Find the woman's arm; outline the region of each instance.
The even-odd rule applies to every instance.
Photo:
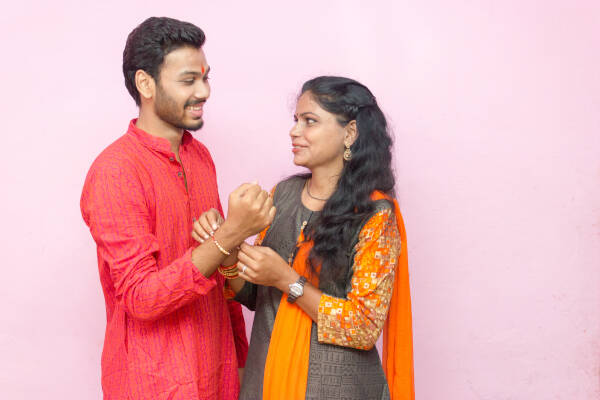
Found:
[[[320,342],[362,349],[369,349],[373,347],[380,334],[386,319],[393,288],[394,274],[400,249],[400,238],[394,214],[390,208],[377,213],[366,223],[360,233],[353,265],[352,288],[345,300],[325,294],[308,282],[304,286],[304,294],[297,299],[296,304],[303,309],[318,326],[318,336]],[[284,293],[289,294],[289,285],[297,281],[300,275],[284,260],[270,248],[243,244],[238,255],[239,260],[240,276],[244,279],[257,284],[276,287]]]
[[[321,342],[362,349],[369,349],[373,347],[380,335],[387,316],[392,295],[394,282],[394,276],[400,250],[400,237],[394,213],[390,208],[377,213],[368,221],[360,232],[354,260],[351,282],[351,288],[346,300],[324,294],[320,299],[318,314],[318,340]]]
[[[297,282],[300,276],[282,257],[269,247],[251,246],[243,243],[238,254],[238,268],[241,278],[255,284],[275,287],[284,293],[289,294],[289,285]],[[319,306],[319,302],[322,292],[317,288],[307,282],[304,286],[304,294],[297,299],[296,304],[302,308],[311,318],[313,321],[317,322],[317,314]]]

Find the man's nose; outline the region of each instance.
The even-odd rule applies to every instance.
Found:
[[[210,85],[205,81],[200,81],[200,83],[196,85],[195,90],[195,94],[194,92],[195,97],[202,99],[208,99],[210,95]]]

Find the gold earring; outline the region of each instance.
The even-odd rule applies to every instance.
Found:
[[[349,145],[345,144],[345,150],[343,156],[344,160],[346,161],[350,161],[352,158],[352,153]]]

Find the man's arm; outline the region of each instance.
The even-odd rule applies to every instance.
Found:
[[[177,309],[198,297],[207,294],[217,284],[212,280],[207,279],[225,257],[213,243],[207,242],[195,248],[191,248],[179,258],[159,271],[154,254],[160,250],[158,240],[152,233],[152,220],[148,210],[141,182],[132,166],[124,165],[120,168],[93,168],[86,181],[81,201],[82,214],[97,244],[99,253],[107,263],[116,292],[117,301],[122,302],[128,314],[135,318],[143,320],[154,320]],[[237,226],[240,238],[252,224],[240,225],[239,218],[231,223],[220,239],[223,246],[233,246],[239,240],[234,230]],[[253,202],[247,198],[245,202],[236,202],[244,206]],[[246,216],[255,217],[258,213],[246,212]],[[235,215],[245,214],[242,210]]]

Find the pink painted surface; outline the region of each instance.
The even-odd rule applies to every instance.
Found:
[[[136,110],[122,83],[121,56],[127,32],[149,15],[167,15],[192,21],[205,29],[208,39],[205,49],[212,71],[213,94],[206,107],[206,126],[196,136],[211,149],[217,165],[223,200],[239,182],[256,179],[268,187],[293,171],[288,135],[295,94],[303,81],[318,74],[347,74],[372,88],[395,130],[398,191],[408,231],[413,300],[416,387],[417,399],[542,399],[591,400],[600,398],[600,24],[600,2],[594,1],[365,2],[357,1],[254,2],[219,5],[199,2],[18,2],[3,6],[0,21],[3,42],[1,106],[5,149],[2,159],[1,240],[5,260],[0,294],[0,399],[100,399],[99,366],[105,320],[94,246],[80,216],[78,202],[85,174],[95,156],[122,133]]]

